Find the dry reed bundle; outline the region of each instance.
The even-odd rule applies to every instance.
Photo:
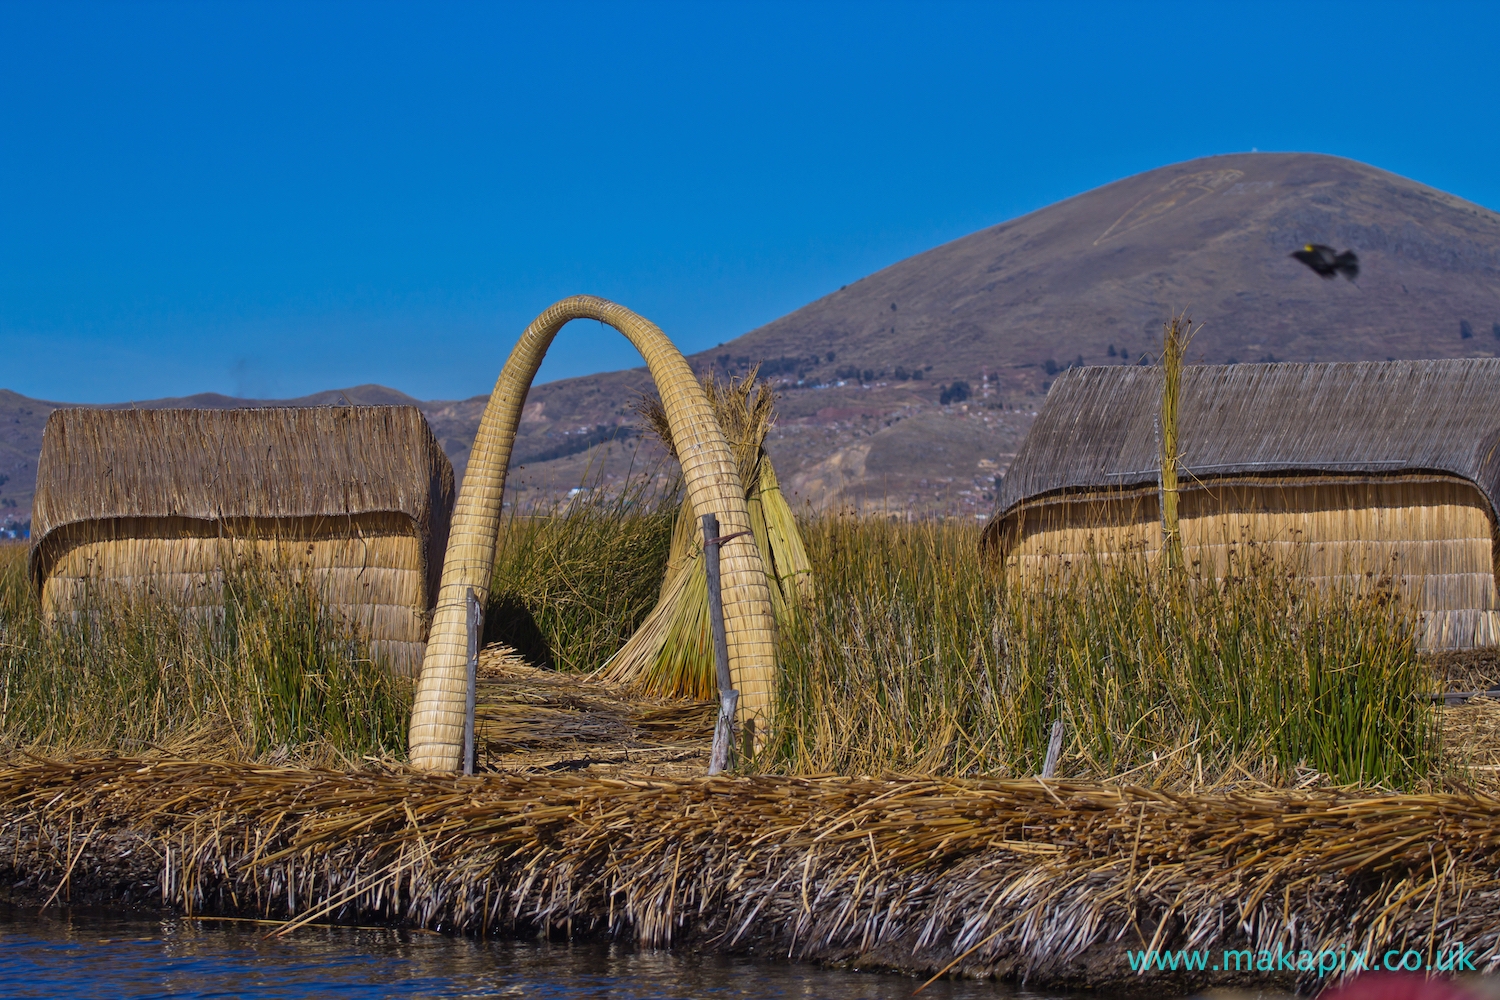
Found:
[[[684,500],[674,523],[671,548],[658,603],[629,641],[603,667],[605,677],[650,696],[710,699],[717,696],[700,517],[691,500]],[[704,378],[703,387],[733,452],[745,488],[752,535],[766,568],[774,616],[783,629],[815,595],[811,565],[795,519],[763,444],[774,420],[774,398],[767,383],[756,383],[757,367],[744,377],[720,382],[709,372]],[[676,455],[671,429],[661,402],[652,397],[637,407],[647,426],[658,435],[670,454]]]
[[[603,934],[649,947],[685,944],[926,971],[1012,976],[1040,985],[1145,986],[1123,959],[1123,950],[1193,948],[1312,951],[1417,949],[1425,955],[1461,940],[1484,972],[1500,964],[1500,890],[1492,874],[1500,858],[1500,799],[1450,794],[1364,798],[1346,793],[1246,791],[1188,797],[1128,786],[1032,781],[745,777],[663,781],[498,775],[479,777],[290,770],[154,759],[36,762],[0,773],[0,852],[15,879],[40,898],[151,901],[193,912],[219,912],[287,919],[281,933],[315,920],[380,921],[477,934]],[[1184,993],[1207,980],[1315,984],[1316,973],[1185,973],[1168,988]]]
[[[698,510],[715,512],[726,536],[749,530],[750,520],[733,457],[700,385],[678,349],[653,323],[614,303],[593,296],[576,296],[556,302],[531,323],[506,361],[482,418],[455,509],[439,597],[416,694],[409,739],[412,764],[420,769],[455,770],[459,764],[465,713],[468,597],[471,591],[487,604],[495,561],[506,473],[525,398],[548,346],[562,326],[573,319],[590,318],[615,327],[641,352],[661,395],[677,446],[688,497]],[[738,536],[723,547],[724,611],[731,674],[740,693],[741,718],[760,720],[756,731],[764,731],[771,715],[776,681],[774,620],[761,553],[750,539]]]

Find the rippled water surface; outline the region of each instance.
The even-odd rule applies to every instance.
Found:
[[[180,919],[144,920],[77,912],[37,916],[33,910],[0,910],[0,997],[374,998],[501,997],[597,998],[827,998],[831,1000],[883,1000],[909,997],[921,980],[894,975],[850,972],[771,961],[631,950],[602,944],[575,945],[477,941],[426,934],[374,929],[304,928],[284,938],[266,938],[267,927],[248,923]],[[930,986],[921,996],[935,1000],[1038,997],[993,984],[941,982]]]

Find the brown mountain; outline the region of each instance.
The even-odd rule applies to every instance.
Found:
[[[1389,173],[1348,160],[1312,154],[1245,154],[1196,160],[1127,178],[897,263],[725,345],[733,358],[836,352],[839,362],[891,371],[897,365],[931,364],[936,376],[974,377],[987,364],[1008,392],[1037,391],[1048,381],[1045,362],[1106,364],[1154,350],[1165,315],[1186,308],[1205,328],[1196,349],[1209,362],[1264,360],[1382,360],[1386,358],[1488,356],[1500,347],[1500,214]],[[1323,280],[1288,254],[1311,242],[1355,249],[1362,269],[1357,283]]]
[[[1358,162],[1314,154],[1242,154],[1191,161],[1127,178],[896,263],[692,360],[701,367],[739,373],[758,360],[780,382],[782,422],[771,445],[779,467],[804,499],[821,504],[844,502],[909,510],[984,511],[986,483],[1005,465],[1056,371],[1074,364],[1133,363],[1155,352],[1164,318],[1185,308],[1202,327],[1191,357],[1208,363],[1490,356],[1500,351],[1500,214]],[[636,370],[538,386],[531,400],[556,427],[626,419],[615,404],[646,382]],[[1288,254],[1311,241],[1356,250],[1362,267],[1358,281],[1323,280]],[[941,406],[942,389],[966,381],[973,395],[958,405]]]
[[[987,514],[989,486],[1013,453],[1055,372],[1072,364],[1133,363],[1154,352],[1164,318],[1183,308],[1205,326],[1193,344],[1193,359],[1210,362],[1461,357],[1500,354],[1500,214],[1358,162],[1314,154],[1242,154],[1195,160],[1127,178],[908,258],[691,360],[699,367],[740,374],[759,361],[778,384],[781,420],[770,444],[780,470],[799,498],[821,505],[844,503],[911,511]],[[650,384],[642,368],[550,383],[533,389],[516,451],[515,496],[551,496],[597,473],[618,475],[626,458],[639,463],[629,402]],[[1,500],[29,501],[40,423],[53,405],[0,395],[0,419],[13,430],[0,436]],[[421,403],[461,474],[484,401]],[[1356,251],[1362,268],[1358,282],[1325,281],[1288,255],[1310,241]],[[341,392],[352,402],[410,401],[392,389],[361,387]],[[227,397],[204,396],[143,405],[240,405]],[[295,402],[336,402],[337,390]],[[966,382],[969,396],[955,399],[954,382]]]

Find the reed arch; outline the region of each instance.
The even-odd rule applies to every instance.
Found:
[[[418,683],[409,732],[411,765],[421,770],[457,770],[460,765],[465,714],[467,646],[466,599],[470,587],[481,600],[487,600],[495,559],[505,480],[525,398],[548,347],[564,324],[575,319],[594,319],[618,329],[641,353],[661,396],[682,467],[687,494],[695,510],[717,514],[722,537],[740,534],[722,545],[723,601],[731,674],[738,692],[741,719],[755,718],[761,732],[770,715],[775,681],[774,622],[762,556],[753,541],[745,498],[734,459],[702,387],[679,350],[654,324],[618,304],[593,296],[574,296],[555,303],[530,323],[504,365],[482,418],[453,514],[439,592]]]

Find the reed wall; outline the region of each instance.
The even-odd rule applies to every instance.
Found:
[[[1389,592],[1414,602],[1422,618],[1421,645],[1430,650],[1500,645],[1500,602],[1497,598],[1494,517],[1485,495],[1469,481],[1444,475],[1366,475],[1310,478],[1238,478],[1183,484],[1180,502],[1181,527],[1188,572],[1220,579],[1244,570],[1252,560],[1273,560],[1315,583],[1370,593]],[[1162,544],[1161,516],[1157,489],[1090,491],[1041,497],[1015,506],[996,526],[991,541],[1009,579],[1029,584],[1064,574],[1082,560],[1157,556]]]
[[[424,542],[409,521],[397,515],[368,515],[357,518],[313,518],[226,524],[187,518],[139,518],[75,526],[66,539],[54,539],[55,549],[41,588],[42,609],[49,619],[104,601],[151,595],[188,610],[217,611],[222,605],[226,571],[263,569],[314,588],[325,608],[354,626],[367,638],[372,656],[398,674],[413,677],[420,669],[428,620],[428,568]]]

